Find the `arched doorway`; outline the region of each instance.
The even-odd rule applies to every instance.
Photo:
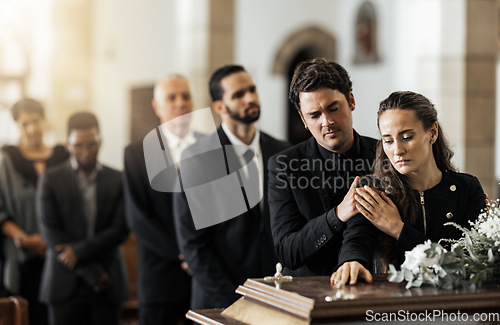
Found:
[[[305,140],[310,137],[310,132],[306,130],[294,104],[289,100],[287,102],[287,140],[294,144],[301,142]],[[287,72],[287,90],[289,90],[290,85],[295,69],[299,63],[314,58],[315,56],[311,54],[307,48],[303,50],[298,52],[289,64]]]
[[[287,79],[286,83],[287,87],[284,92],[287,99],[287,107],[286,111],[287,119],[287,139],[293,144],[301,142],[310,137],[310,132],[306,130],[294,105],[288,99],[288,93],[291,80],[296,67],[300,63],[309,59],[321,57],[331,60],[335,60],[336,54],[336,40],[330,33],[319,27],[315,26],[309,26],[294,33],[285,40],[279,48],[275,57],[273,68],[273,73],[281,75]]]

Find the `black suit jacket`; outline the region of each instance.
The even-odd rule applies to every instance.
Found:
[[[272,157],[269,162],[269,199],[271,222],[271,226],[276,253],[284,266],[284,273],[299,276],[331,275],[338,263],[338,255],[343,239],[345,224],[338,219],[335,213],[336,206],[342,202],[349,186],[356,176],[360,176],[371,172],[375,155],[376,139],[360,136],[354,131],[355,141],[354,146],[357,146],[358,157],[353,157],[353,165],[346,163],[346,169],[342,170],[337,166],[326,164],[319,150],[317,142],[313,137]],[[365,264],[371,261],[370,251],[367,255],[359,256],[349,256]],[[337,171],[348,178],[349,184],[343,184],[343,177],[335,177]],[[360,222],[367,224],[361,217],[354,217],[349,222]]]
[[[75,298],[74,293],[81,281],[92,281],[92,277],[98,277],[100,268],[108,273],[111,281],[105,292],[111,302],[120,303],[128,297],[127,286],[119,245],[125,240],[128,234],[124,216],[122,185],[120,172],[105,166],[98,172],[96,189],[97,209],[94,236],[87,237],[87,224],[83,208],[83,199],[77,181],[77,176],[68,161],[50,169],[43,175],[39,184],[37,199],[41,232],[48,247],[46,261],[44,267],[40,292],[40,300],[46,303],[55,304]],[[68,268],[57,259],[58,253],[53,250],[56,245],[70,243],[79,259],[73,271]]]
[[[239,297],[235,292],[237,287],[250,277],[261,277],[274,274],[277,258],[273,249],[270,229],[266,186],[264,186],[264,205],[262,214],[258,211],[259,205],[240,215],[222,223],[202,229],[196,230],[184,193],[174,193],[174,213],[180,249],[193,272],[191,309],[227,307]],[[286,142],[277,140],[260,131],[260,143],[264,165],[270,156],[290,146]],[[231,144],[223,129],[219,128],[216,134],[209,135],[212,137],[218,136],[223,147]],[[200,166],[203,170],[209,173],[211,169],[222,166]],[[264,170],[264,184],[267,184],[267,170]],[[225,152],[226,160],[229,154]]]
[[[191,281],[190,276],[181,268],[181,264],[174,226],[173,213],[172,193],[153,190],[150,184],[146,168],[144,153],[143,142],[139,142],[129,145],[125,150],[124,169],[124,176],[126,211],[127,221],[131,229],[136,235],[138,239],[139,281],[139,300],[141,304],[150,304],[189,301]],[[195,137],[200,138],[201,134],[195,133]]]

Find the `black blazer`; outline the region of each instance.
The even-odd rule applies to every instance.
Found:
[[[124,216],[121,173],[104,165],[97,175],[97,209],[94,236],[87,237],[87,225],[83,210],[83,201],[77,181],[77,176],[68,161],[50,169],[43,175],[39,184],[37,200],[41,233],[48,246],[47,255],[42,276],[40,294],[40,300],[46,303],[55,304],[74,299],[74,293],[81,281],[91,281],[99,276],[99,269],[104,269],[109,275],[112,282],[104,291],[112,303],[120,303],[128,297],[127,286],[119,245],[125,240],[128,234]],[[55,245],[71,243],[78,258],[78,262],[72,271],[57,259],[57,254],[54,250]]]
[[[191,307],[193,309],[227,307],[239,297],[235,292],[237,287],[250,277],[261,277],[274,274],[277,260],[272,244],[267,200],[264,199],[263,215],[257,211],[258,205],[253,209],[222,223],[202,229],[196,230],[187,202],[186,197],[183,193],[174,193],[174,213],[180,249],[193,273]],[[264,164],[270,156],[290,146],[286,142],[277,140],[260,131],[260,143]],[[231,144],[223,130],[219,127],[217,134],[213,134],[208,137],[219,137],[222,146]],[[204,166],[199,167],[208,174],[215,168],[227,168],[223,166]],[[267,171],[264,170],[264,184],[267,184]],[[265,199],[267,190],[264,185]],[[225,152],[226,159],[229,153]]]
[[[448,222],[453,222],[470,229],[469,221],[475,221],[481,210],[485,208],[485,195],[479,180],[470,174],[452,172],[448,171],[443,173],[442,179],[440,183],[432,188],[423,192],[425,205],[427,224],[427,229],[424,233],[423,219],[418,219],[416,224],[412,225],[405,223],[394,248],[401,264],[404,260],[405,252],[412,249],[417,245],[423,243],[428,239],[434,242],[438,242],[441,238],[455,239],[459,239],[463,233],[460,230],[452,226],[443,225]],[[419,192],[415,190],[413,194],[419,202],[420,198]],[[421,206],[417,213],[423,217]]]
[[[284,273],[299,276],[308,276],[331,275],[338,263],[338,254],[342,243],[345,224],[336,217],[335,207],[342,202],[349,186],[356,176],[364,175],[372,171],[375,154],[376,139],[360,136],[354,131],[357,156],[352,159],[353,164],[345,164],[347,169],[335,168],[341,174],[336,174],[334,168],[325,163],[319,150],[317,142],[313,137],[272,157],[269,162],[269,198],[271,226],[275,250],[284,267]],[[358,256],[362,263],[368,263],[363,256]],[[348,184],[342,184],[342,178],[348,178]],[[359,219],[351,219],[355,223]]]
[[[138,240],[139,280],[138,292],[140,304],[150,304],[189,301],[191,282],[190,276],[181,268],[181,264],[174,226],[173,213],[172,193],[153,190],[149,181],[145,162],[143,142],[138,142],[130,145],[125,149],[124,162],[124,175],[126,215],[129,227],[136,235]],[[195,133],[195,138],[200,138],[201,134]]]
[[[481,210],[485,208],[485,195],[477,177],[467,174],[448,171],[443,173],[441,182],[435,186],[423,192],[427,224],[427,230],[424,232],[423,211],[421,205],[416,209],[419,217],[414,224],[405,223],[398,239],[394,244],[393,250],[396,260],[397,267],[403,263],[405,258],[405,252],[411,250],[417,245],[429,240],[437,242],[441,239],[459,239],[463,233],[458,229],[444,223],[453,222],[466,228],[470,228],[469,221],[475,221]],[[370,224],[372,228],[362,227],[358,224],[349,224],[344,234],[349,237],[345,241],[340,258],[347,262],[347,256],[353,253],[358,254],[370,249],[375,246],[378,235],[374,238],[371,234],[375,233],[384,234]],[[413,194],[416,201],[420,203],[420,193],[414,189]],[[448,247],[450,243],[440,243]],[[361,214],[355,217],[365,218]]]

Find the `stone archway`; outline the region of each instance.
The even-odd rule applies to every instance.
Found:
[[[289,65],[298,52],[306,50],[313,57],[323,57],[327,59],[334,60],[336,57],[336,40],[329,32],[322,28],[317,26],[310,26],[301,29],[288,37],[281,45],[276,53],[273,64],[272,73],[282,75],[286,73]]]
[[[314,26],[303,28],[289,36],[281,45],[276,53],[273,64],[272,72],[283,77],[287,80],[285,94],[288,99],[288,90],[296,65],[305,60],[321,57],[331,60],[335,60],[336,56],[336,40],[330,33],[320,27]],[[294,144],[302,141],[310,137],[309,131],[305,130],[301,120],[293,104],[287,99],[286,102],[288,103],[286,112],[287,120],[287,139]]]

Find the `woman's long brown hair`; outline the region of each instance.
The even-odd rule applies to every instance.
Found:
[[[409,182],[408,177],[398,172],[391,163],[384,151],[382,140],[379,140],[377,146],[376,161],[374,169],[374,173],[376,177],[383,180],[386,187],[386,191],[397,207],[403,222],[414,226],[418,217],[417,213],[419,204],[414,194]],[[418,120],[422,122],[425,130],[429,130],[437,120],[437,112],[434,106],[429,99],[420,94],[408,91],[399,91],[393,93],[381,102],[379,108],[377,115],[377,125],[380,117],[385,111],[394,109],[409,110],[413,110]],[[443,172],[457,170],[450,161],[454,154],[449,145],[442,131],[441,127],[438,122],[438,136],[436,141],[432,146],[433,155],[439,170]],[[392,249],[396,241],[393,237],[383,233],[380,239],[378,253],[381,260],[376,262],[379,271],[387,271],[388,264],[399,264]]]

